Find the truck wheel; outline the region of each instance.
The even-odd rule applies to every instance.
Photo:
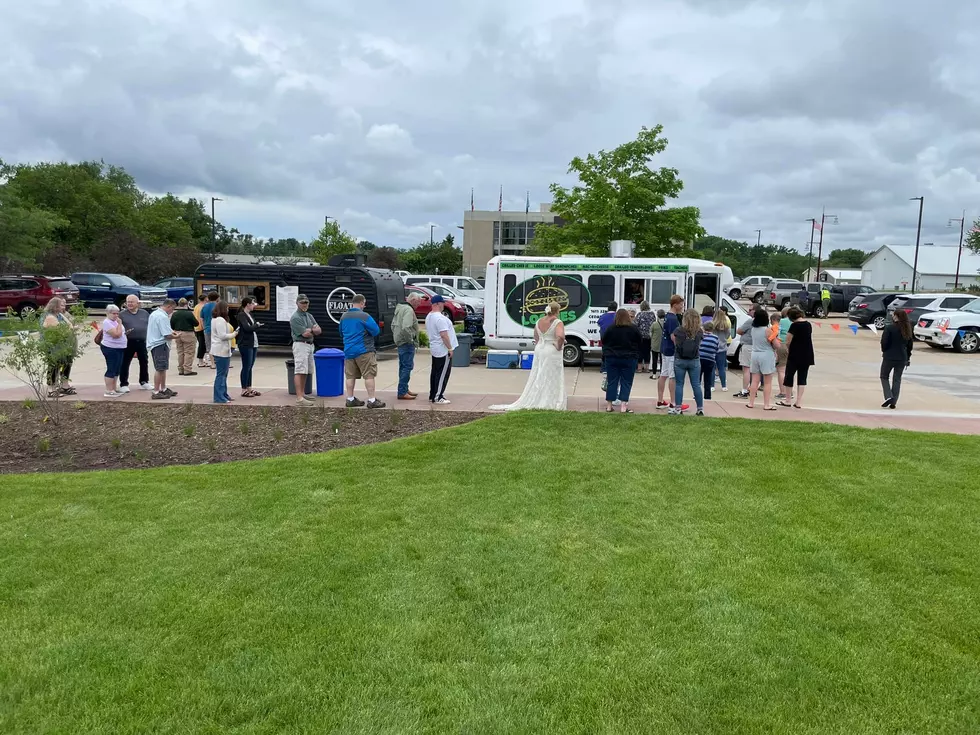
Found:
[[[783,309],[790,305],[790,300],[789,298],[785,298],[782,302],[780,308]]]
[[[740,299],[742,295],[742,291],[737,288],[733,288],[729,293],[730,298],[736,301]]]
[[[823,318],[827,315],[822,305],[815,307],[813,311],[813,316],[817,318]]]
[[[980,333],[972,331],[964,331],[962,337],[958,335],[954,340],[953,345],[954,351],[964,354],[973,354],[980,351]]]
[[[873,323],[876,329],[881,330],[885,329],[886,323],[886,319],[884,315],[874,317]]]
[[[758,305],[762,305],[764,302],[764,297],[762,292],[758,292],[753,298],[753,302]]]
[[[25,303],[18,306],[17,311],[18,314],[21,319],[26,319],[33,318],[37,313],[37,304]]]
[[[583,356],[583,351],[581,345],[577,342],[567,341],[563,347],[562,358],[563,356],[563,363],[565,367],[577,367],[581,364]]]

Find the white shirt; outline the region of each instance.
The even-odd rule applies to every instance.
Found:
[[[226,320],[221,317],[212,318],[211,327],[212,341],[210,355],[217,357],[231,357],[231,343],[233,331]]]
[[[429,340],[430,350],[433,357],[441,358],[447,356],[449,352],[440,334],[448,331],[453,351],[458,347],[458,339],[455,332],[452,321],[441,312],[431,311],[425,319],[426,332]]]

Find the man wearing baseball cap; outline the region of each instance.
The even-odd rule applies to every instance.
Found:
[[[432,359],[430,378],[430,402],[439,405],[447,405],[451,402],[445,398],[444,394],[451,372],[451,361],[453,352],[458,346],[458,340],[451,320],[443,313],[445,300],[442,296],[437,294],[431,298],[432,309],[426,319],[425,323]]]
[[[297,405],[304,406],[313,405],[313,400],[305,395],[307,376],[314,372],[314,337],[321,334],[321,329],[313,316],[309,312],[309,298],[304,294],[298,294],[296,301],[297,309],[290,319],[290,324],[294,365],[294,382],[297,399]]]

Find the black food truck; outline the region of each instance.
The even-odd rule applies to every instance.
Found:
[[[365,311],[378,322],[382,332],[376,339],[377,350],[394,347],[391,323],[396,305],[405,299],[404,283],[395,272],[348,264],[341,260],[341,265],[260,265],[205,263],[198,267],[195,276],[195,294],[215,292],[228,303],[233,322],[243,298],[250,295],[257,303],[253,316],[264,325],[258,332],[259,346],[291,346],[289,318],[296,309],[295,302],[297,294],[305,294],[310,300],[309,310],[322,328],[322,332],[315,340],[316,347],[344,347],[338,326],[340,319],[350,307],[353,296],[359,293],[366,297]]]

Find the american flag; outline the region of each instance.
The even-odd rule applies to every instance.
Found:
[[[474,190],[475,189],[471,188],[471,211],[475,211],[474,194]]]
[[[529,212],[530,203],[529,198],[529,190],[526,195],[526,216]]]
[[[822,231],[822,226],[823,226],[821,222],[815,220],[814,223],[815,230]]]

